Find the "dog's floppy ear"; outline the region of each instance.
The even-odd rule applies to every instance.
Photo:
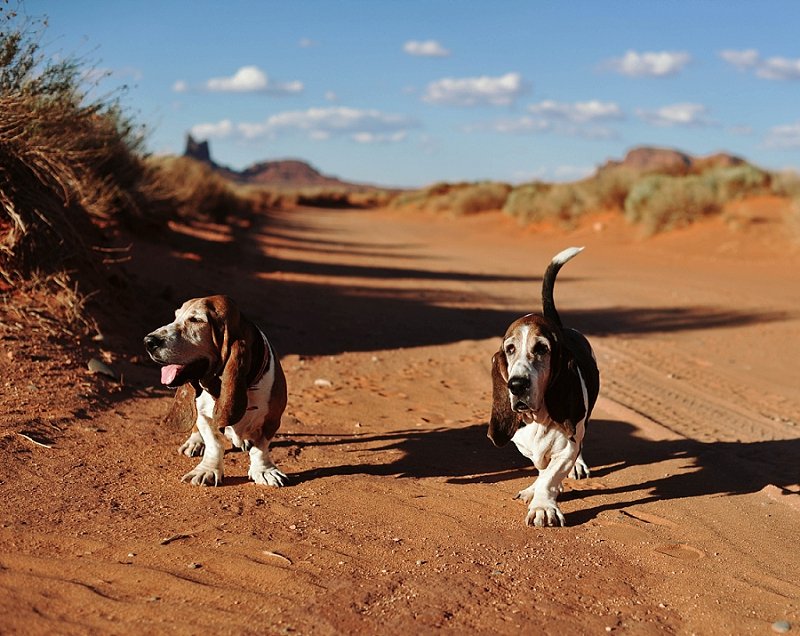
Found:
[[[501,447],[508,443],[518,428],[520,416],[512,411],[508,393],[508,367],[505,353],[501,349],[493,355],[492,361],[492,408],[488,432],[488,436],[495,446]]]
[[[219,350],[220,360],[218,369],[221,369],[219,395],[215,403],[213,415],[215,424],[221,427],[235,424],[244,416],[247,405],[247,377],[250,366],[251,352],[245,337],[245,319],[229,298],[223,296],[214,298],[209,315],[214,334],[214,342]]]
[[[582,419],[585,411],[580,381],[578,373],[576,360],[566,347],[562,347],[557,359],[558,369],[551,369],[551,379],[546,389],[544,399],[548,414],[552,420],[558,424],[563,425],[570,434],[574,434],[575,424]]]
[[[163,421],[163,424],[175,430],[184,431],[191,429],[196,422],[197,416],[196,401],[197,391],[193,383],[187,383],[179,387],[176,392],[169,410]]]

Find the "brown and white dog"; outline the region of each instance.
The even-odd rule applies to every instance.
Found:
[[[161,366],[161,382],[169,387],[178,389],[166,423],[189,429],[193,424],[195,429],[179,450],[188,456],[202,455],[201,462],[181,479],[196,485],[219,485],[223,478],[223,448],[219,434],[220,430],[236,447],[249,452],[250,464],[248,475],[256,484],[283,486],[289,481],[270,459],[269,445],[279,426],[287,401],[286,381],[279,360],[263,332],[243,315],[229,297],[218,295],[188,300],[175,313],[175,320],[145,336],[144,341],[150,357]]]
[[[553,258],[544,275],[542,290],[543,315],[529,314],[518,319],[507,328],[500,350],[492,358],[493,400],[488,436],[497,447],[513,441],[521,453],[532,460],[539,473],[537,481],[516,495],[529,506],[525,523],[530,526],[564,526],[565,519],[556,501],[565,477],[582,478],[589,476],[589,469],[582,457],[582,444],[588,422],[599,392],[599,372],[593,351],[586,338],[576,330],[564,328],[553,300],[554,283],[561,267],[583,249],[572,247],[561,252]]]

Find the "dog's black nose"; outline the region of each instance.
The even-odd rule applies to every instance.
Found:
[[[149,334],[144,337],[144,344],[148,351],[151,351],[160,347],[163,343],[163,339],[153,334]]]
[[[507,385],[510,392],[514,395],[519,397],[527,391],[530,387],[531,383],[529,378],[525,376],[515,376],[510,378]]]

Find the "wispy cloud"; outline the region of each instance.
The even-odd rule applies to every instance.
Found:
[[[432,82],[427,86],[422,98],[425,102],[439,105],[462,106],[475,106],[482,105],[503,106],[512,104],[524,92],[526,87],[521,75],[515,72],[511,72],[498,77],[485,76],[462,78],[445,78]]]
[[[603,66],[621,74],[632,77],[664,77],[674,75],[681,71],[692,59],[688,52],[678,51],[644,52],[639,52],[632,50],[628,50],[623,57],[608,60]]]
[[[318,46],[318,42],[309,38],[305,37],[298,40],[298,46],[302,48],[310,48]]]
[[[764,141],[764,145],[769,148],[778,149],[800,149],[800,120],[794,123],[775,126],[770,129]]]
[[[739,70],[748,70],[753,68],[760,62],[760,56],[757,50],[753,49],[747,49],[745,50],[724,50],[719,52],[719,57]]]
[[[316,140],[326,140],[334,136],[347,137],[359,143],[383,143],[404,141],[409,130],[418,127],[417,122],[405,115],[386,113],[376,110],[364,110],[338,106],[325,108],[312,108],[302,111],[287,111],[275,114],[260,122],[243,122],[236,124],[227,119],[214,123],[203,123],[192,126],[191,133],[199,138],[217,137],[222,138],[235,137],[251,140],[262,138],[272,138],[285,133],[300,133]]]
[[[800,58],[793,59],[777,56],[764,59],[756,49],[736,50],[728,50],[719,51],[719,57],[741,71],[753,71],[755,75],[763,79],[781,81],[800,80]]]
[[[708,116],[708,110],[703,104],[689,103],[680,103],[665,106],[656,110],[638,109],[636,112],[637,116],[646,122],[653,125],[662,127],[681,126],[708,126],[714,123]]]
[[[528,111],[536,115],[552,120],[561,120],[580,124],[593,121],[620,119],[624,116],[621,109],[616,103],[594,100],[583,102],[568,103],[546,100],[529,106]]]
[[[492,132],[508,134],[530,134],[551,132],[560,135],[590,139],[612,139],[618,136],[615,130],[599,124],[599,122],[622,119],[624,115],[617,103],[594,100],[583,102],[568,103],[545,100],[528,106],[527,109],[530,114],[517,117],[500,118],[490,122],[484,122],[470,125],[464,128],[465,132]]]
[[[427,57],[447,57],[452,53],[435,40],[428,40],[424,41],[410,40],[403,45],[403,50],[408,54],[412,56]]]
[[[268,75],[258,67],[253,65],[240,67],[232,76],[212,78],[203,83],[197,90],[211,92],[248,93],[261,93],[275,95],[286,95],[302,93],[304,87],[303,83],[297,80],[285,83],[276,82],[270,79]],[[173,92],[185,93],[194,89],[186,80],[178,80],[173,85]]]

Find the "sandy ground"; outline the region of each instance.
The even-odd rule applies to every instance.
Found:
[[[82,350],[61,349],[5,319],[0,344],[0,634],[340,634],[420,634],[442,630],[460,634],[766,634],[785,626],[800,631],[800,371],[800,252],[774,218],[774,201],[738,213],[745,221],[737,232],[718,221],[646,240],[611,218],[568,232],[544,228],[522,230],[498,212],[459,220],[400,211],[300,210],[279,213],[231,228],[175,226],[166,243],[137,242],[129,268],[137,291],[123,310],[107,316],[105,340]],[[176,453],[186,434],[160,425],[171,398],[139,345],[144,333],[170,320],[173,308],[187,297],[225,291],[264,327],[280,354],[289,384],[289,405],[272,454],[293,484],[278,490],[247,482],[247,456],[228,451],[224,486],[201,489],[178,481],[197,462]],[[512,497],[535,478],[535,471],[513,447],[495,449],[485,436],[490,400],[490,360],[509,321],[539,308],[540,275],[552,255],[568,245],[586,245],[587,250],[563,269],[555,296],[565,322],[586,332],[598,353],[603,385],[584,453],[594,472],[589,480],[566,482],[561,502],[569,527],[549,530],[524,527],[525,506]],[[89,355],[104,356],[123,382],[92,375],[84,369]]]

